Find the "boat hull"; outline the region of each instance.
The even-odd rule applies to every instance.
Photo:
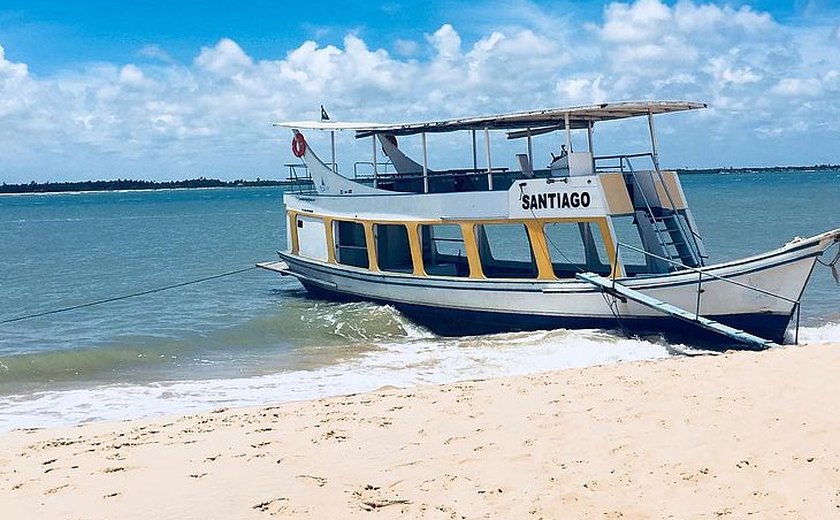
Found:
[[[667,315],[638,303],[608,294],[588,283],[576,280],[552,281],[456,278],[375,272],[318,261],[287,253],[279,253],[288,266],[283,272],[297,277],[310,292],[321,297],[371,300],[391,305],[440,335],[459,335],[560,328],[593,328],[622,330],[632,333],[659,333],[688,341],[733,343],[686,321]],[[775,342],[781,342],[819,255],[838,239],[834,232],[794,243],[761,255],[704,268],[702,275],[690,270],[655,276],[624,278],[617,281],[648,296]],[[762,290],[752,290],[736,284],[745,284]]]
[[[351,301],[366,300],[391,305],[412,320],[440,336],[457,336],[490,334],[508,332],[565,329],[593,329],[614,330],[624,334],[641,335],[658,334],[675,341],[685,341],[712,347],[732,345],[732,340],[677,319],[665,315],[653,317],[613,316],[546,316],[522,313],[500,312],[481,310],[468,310],[435,306],[400,303],[391,301],[364,298],[335,291],[304,282],[303,285],[313,297],[341,301]],[[719,316],[706,316],[716,321],[778,343],[782,343],[791,318],[789,314],[754,313]]]

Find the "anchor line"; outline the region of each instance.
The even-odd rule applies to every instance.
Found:
[[[840,284],[840,273],[838,273],[838,268],[837,266],[840,261],[840,245],[838,245],[838,249],[836,254],[834,258],[829,262],[823,262],[820,258],[821,255],[816,258],[816,261],[822,265],[828,267],[831,271],[834,278],[837,283]],[[837,242],[840,244],[840,241]]]
[[[257,268],[255,265],[249,267],[188,281],[142,291],[130,294],[98,300],[81,304],[21,316],[9,319],[0,320],[0,325],[32,319],[45,316],[57,314],[74,310],[106,304],[137,297],[182,287],[220,278],[236,275]]]

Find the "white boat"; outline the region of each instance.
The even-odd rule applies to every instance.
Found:
[[[553,109],[412,124],[341,123],[328,121],[274,123],[293,130],[292,150],[303,163],[289,165],[292,173],[305,169],[312,189],[284,195],[287,220],[287,249],[279,253],[281,260],[258,265],[297,278],[309,292],[322,297],[362,299],[390,304],[438,334],[455,335],[557,328],[605,328],[637,333],[660,333],[692,338],[734,340],[759,347],[782,341],[794,315],[798,326],[800,299],[818,258],[840,239],[840,229],[785,244],[776,250],[711,266],[677,174],[659,167],[654,115],[704,108],[705,104],[679,101],[645,101]],[[594,152],[593,125],[628,118],[646,118],[645,151],[597,156]],[[427,137],[443,133],[464,135],[464,154],[471,167],[446,170],[429,164]],[[353,178],[340,175],[336,166],[335,132],[351,130],[357,139],[371,139],[370,160],[355,162]],[[302,131],[330,132],[332,161],[324,162],[312,149]],[[490,135],[507,137],[501,147],[517,167],[509,169],[493,163]],[[420,137],[415,161],[396,142],[408,136]],[[537,161],[539,146],[556,152]],[[451,155],[452,140],[445,145]]]

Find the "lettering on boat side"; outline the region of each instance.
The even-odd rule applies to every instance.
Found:
[[[602,193],[594,176],[571,177],[531,180],[514,183],[508,191],[508,217],[513,218],[588,218],[605,216],[606,212]]]
[[[522,210],[562,209],[573,208],[588,208],[591,203],[591,194],[587,191],[573,191],[571,192],[552,192],[532,194],[522,194],[521,201]]]

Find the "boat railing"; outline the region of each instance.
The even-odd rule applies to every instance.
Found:
[[[312,191],[313,181],[308,166],[304,163],[287,163],[284,165],[287,169],[287,179],[293,192],[298,193],[302,193]]]
[[[636,170],[633,165],[631,159],[646,158],[650,160],[652,168],[650,171],[658,177],[671,208],[676,208],[673,197],[661,170],[660,170],[652,152],[642,152],[638,153],[598,156],[593,158],[596,173],[612,172],[617,171],[623,174],[635,174]],[[702,238],[688,221],[687,230],[679,216],[675,215],[677,227],[686,239],[690,239],[687,245],[695,256],[699,265],[703,264],[704,256],[697,240]],[[644,190],[640,190],[648,213],[651,219],[655,221],[655,216],[651,209],[651,205],[644,194]],[[664,244],[660,231],[657,228],[656,233],[658,239]],[[597,161],[618,161],[599,165]]]
[[[667,262],[684,270],[692,271],[698,274],[696,294],[695,315],[695,320],[699,320],[703,281],[704,277],[726,283],[775,298],[793,304],[793,311],[796,315],[794,334],[794,343],[798,344],[801,308],[801,300],[792,298],[761,288],[711,273],[704,269],[688,266],[681,262],[655,254],[622,242],[616,242],[614,257],[614,264],[611,280],[615,285],[618,269],[614,267],[618,265],[619,250],[623,248]]]
[[[374,163],[373,161],[356,161],[354,164],[354,179],[366,179],[373,178],[375,171],[377,176],[382,175],[393,175],[397,173],[392,162],[391,161],[379,162]],[[365,171],[360,172],[360,168]]]
[[[443,183],[450,187],[445,188],[440,184],[432,191],[437,192],[460,191],[485,191],[489,189],[487,168],[462,168],[460,169],[453,169],[429,171],[426,176],[419,172],[403,173],[392,171],[385,173],[379,171],[376,176],[380,183],[388,181],[397,181],[405,183],[410,183],[414,182],[421,186],[425,178],[432,183]],[[514,180],[524,177],[524,173],[519,171],[511,171],[506,167],[493,167],[489,173],[494,179],[493,190],[507,190]],[[373,174],[366,175],[356,174],[354,181],[369,183],[375,179]],[[551,172],[547,170],[534,170],[534,177],[549,177]]]
[[[651,152],[643,152],[641,153],[611,155],[597,156],[593,158],[595,165],[595,171],[600,172],[613,171],[617,170],[622,173],[634,171],[630,159],[648,157],[653,165],[653,156]]]

